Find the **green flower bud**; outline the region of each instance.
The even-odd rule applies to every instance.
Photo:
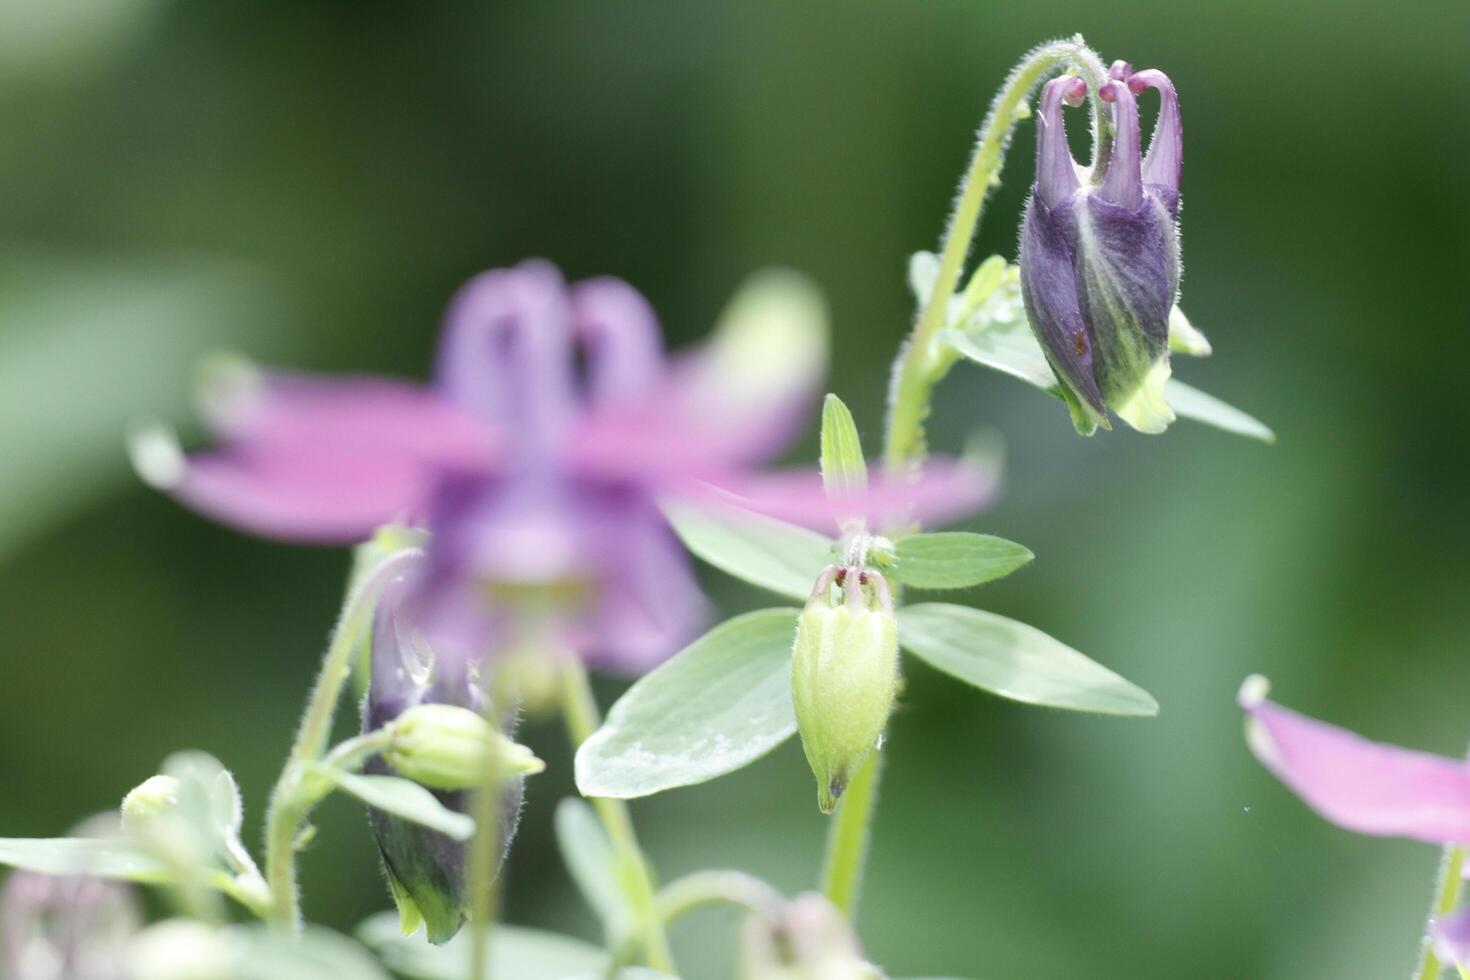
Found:
[[[488,723],[480,713],[455,705],[430,703],[418,705],[407,710],[388,726],[392,741],[384,754],[385,761],[400,774],[428,787],[443,790],[467,789],[478,785],[492,761],[501,779],[510,779],[543,771],[546,765],[526,747],[507,738]]]
[[[174,811],[178,805],[180,784],[178,779],[171,775],[153,775],[127,794],[121,804],[121,816],[123,828],[130,834],[138,834],[147,823],[164,814]]]
[[[846,918],[826,897],[818,893],[805,893],[796,897],[772,914],[752,916],[743,928],[738,973],[739,980],[883,980],[883,974],[863,957],[863,952]]]
[[[792,662],[793,700],[804,751],[817,781],[819,809],[828,814],[879,740],[892,709],[897,683],[898,632],[890,594],[884,577],[872,569],[829,567],[822,573],[798,622]],[[841,603],[834,605],[832,598],[834,586],[844,595]]]

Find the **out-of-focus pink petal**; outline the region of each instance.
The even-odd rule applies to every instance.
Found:
[[[524,452],[537,453],[558,448],[572,427],[578,409],[575,396],[570,314],[565,283],[557,269],[543,260],[531,260],[511,269],[492,270],[475,277],[458,292],[450,306],[437,360],[435,385],[443,397],[496,424],[515,436]]]
[[[213,428],[232,446],[266,454],[276,449],[322,451],[340,456],[358,454],[397,459],[406,464],[427,464],[455,470],[478,470],[492,466],[505,455],[505,437],[480,418],[448,402],[422,386],[371,377],[326,378],[262,371],[242,361],[213,365],[202,393],[204,411]]]
[[[770,458],[780,452],[807,421],[826,367],[827,333],[825,306],[813,286],[791,273],[765,273],[740,290],[710,342],[678,358],[660,383],[652,386],[641,397],[599,407],[587,416],[572,443],[576,464],[585,472],[666,482],[690,478],[708,478],[733,467]]]
[[[1436,920],[1433,925],[1433,942],[1436,955],[1444,962],[1454,964],[1459,967],[1470,967],[1470,906]]]
[[[936,456],[928,460],[921,474],[911,479],[871,476],[868,487],[843,499],[842,512],[861,515],[875,533],[919,522],[928,525],[940,525],[973,514],[987,505],[995,495],[999,481],[997,471],[969,460]],[[826,533],[839,527],[839,520],[823,488],[820,473],[813,468],[769,473],[740,474],[707,481],[689,481],[679,488],[680,495],[697,503],[733,505]]]
[[[1344,828],[1365,834],[1407,837],[1433,843],[1470,842],[1470,766],[1463,761],[1370,741],[1354,733],[1301,715],[1266,699],[1265,680],[1254,676],[1243,685],[1239,700],[1248,717],[1246,738],[1259,760],[1320,815]]]
[[[622,400],[641,393],[657,382],[663,368],[663,347],[657,319],[647,300],[632,286],[616,278],[604,277],[576,283],[571,292],[572,316],[577,339],[584,352],[587,365],[586,387],[591,403],[602,404]]]
[[[275,539],[323,543],[351,543],[368,538],[376,527],[394,520],[415,523],[423,517],[423,505],[432,471],[404,460],[324,448],[314,451],[298,448],[267,451],[233,450],[197,454],[170,465],[159,456],[138,464],[145,477],[196,511],[230,526]]]

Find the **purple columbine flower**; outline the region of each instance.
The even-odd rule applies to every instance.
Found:
[[[18,870],[11,875],[0,892],[0,976],[12,980],[125,980],[124,955],[127,944],[144,923],[138,903],[128,886],[118,882],[83,876],[54,876]]]
[[[1088,91],[1085,81],[1072,75],[1055,79],[1045,85],[1037,118],[1037,175],[1023,221],[1019,262],[1024,300],[1030,324],[1057,377],[1080,432],[1089,433],[1099,425],[1107,429],[1109,408],[1136,430],[1160,433],[1174,418],[1162,394],[1169,375],[1168,322],[1178,289],[1180,270],[1177,226],[1182,155],[1182,133],[1176,93],[1168,77],[1156,70],[1135,71],[1124,62],[1116,62],[1097,95],[1113,105],[1116,139],[1101,173],[1082,173],[1069,152],[1063,119],[1063,105],[1081,105]],[[1146,156],[1141,156],[1137,96],[1150,87],[1161,94],[1161,110]]]
[[[1470,762],[1371,741],[1352,732],[1293,712],[1267,699],[1268,684],[1259,676],[1246,680],[1238,699],[1247,716],[1247,740],[1254,754],[1277,777],[1322,817],[1346,829],[1369,835],[1405,837],[1435,844],[1470,844]],[[1436,922],[1434,940],[1442,958],[1470,968],[1470,911],[1462,911]]]
[[[503,613],[517,596],[556,600],[559,645],[604,666],[641,672],[678,648],[700,623],[705,607],[687,560],[658,507],[664,496],[703,495],[777,453],[802,422],[824,369],[827,337],[820,299],[795,275],[772,273],[740,295],[713,340],[696,352],[666,362],[654,313],[641,295],[619,279],[601,278],[569,286],[549,263],[533,261],[473,278],[451,303],[431,388],[374,378],[321,380],[238,367],[216,373],[205,392],[205,415],[224,443],[219,449],[184,457],[165,439],[149,436],[134,443],[135,459],[144,477],[207,516],[271,538],[329,543],[358,541],[391,520],[427,526],[433,534],[428,567],[419,585],[423,624],[438,642],[490,650],[505,626]]]
[[[407,608],[416,584],[408,568],[387,586],[375,612],[371,648],[371,679],[362,707],[362,732],[378,731],[411,708],[423,704],[445,704],[483,712],[486,698],[476,663],[448,652],[437,655],[427,648],[415,629]],[[445,835],[371,807],[367,810],[392,894],[407,934],[422,920],[429,942],[440,944],[453,937],[464,922],[470,902],[465,874],[466,845]],[[516,830],[522,802],[523,779],[517,778],[505,782],[497,825],[502,861]],[[467,812],[470,800],[469,791],[432,791],[444,806],[461,813]],[[364,771],[377,774],[397,774],[380,755],[371,758]],[[513,708],[500,716],[502,732],[513,735],[517,715]]]

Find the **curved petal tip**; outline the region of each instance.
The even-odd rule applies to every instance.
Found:
[[[155,420],[147,420],[133,424],[127,438],[127,447],[130,461],[135,471],[144,482],[157,489],[166,491],[175,489],[183,482],[187,469],[187,460],[174,431],[162,422]]]

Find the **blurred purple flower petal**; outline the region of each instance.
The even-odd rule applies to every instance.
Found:
[[[1300,715],[1265,699],[1265,680],[1254,676],[1243,685],[1239,701],[1248,716],[1247,731],[1249,744],[1260,761],[1320,815],[1344,828],[1365,834],[1408,837],[1431,843],[1470,842],[1470,766],[1460,760],[1373,742],[1349,731]]]
[[[1436,955],[1443,961],[1454,964],[1459,967],[1470,967],[1470,907],[1466,907],[1435,921],[1433,927],[1433,944]]]
[[[707,612],[687,560],[657,509],[657,500],[707,480],[740,481],[751,464],[777,453],[795,432],[816,395],[826,358],[825,312],[810,285],[789,274],[768,274],[740,292],[709,343],[666,366],[656,319],[646,300],[626,283],[603,277],[568,287],[552,265],[533,260],[514,268],[486,272],[467,283],[450,304],[432,390],[372,379],[317,381],[236,370],[217,374],[205,411],[224,441],[220,448],[187,458],[157,433],[134,441],[135,463],[144,477],[208,516],[271,537],[332,542],[360,540],[389,520],[427,525],[434,535],[414,599],[425,631],[437,647],[483,653],[504,632],[506,616],[534,607],[536,619],[556,621],[546,640],[600,665],[642,671],[682,646]]]

